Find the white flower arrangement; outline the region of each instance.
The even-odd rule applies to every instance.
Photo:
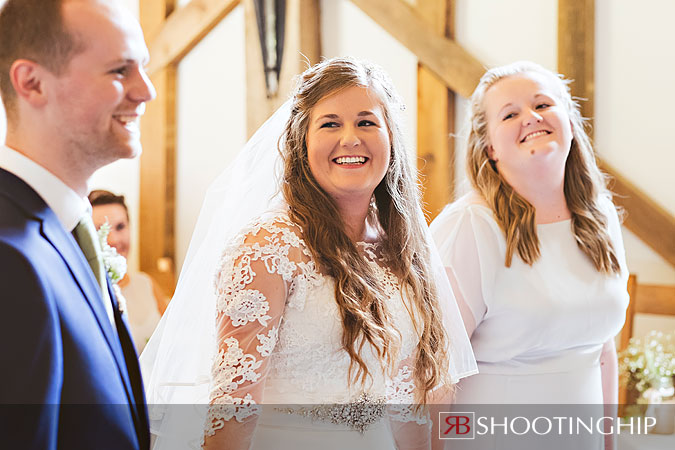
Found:
[[[673,377],[675,373],[675,332],[665,333],[658,331],[652,331],[643,338],[631,338],[628,347],[619,353],[619,366],[622,383],[627,385],[629,389],[634,388],[638,393],[637,404],[642,405],[661,402],[662,397],[668,397],[673,395]]]
[[[108,244],[107,238],[111,228],[110,224],[106,221],[97,232],[102,252],[102,257],[105,269],[110,279],[113,289],[118,301],[118,306],[121,313],[124,314],[126,310],[126,302],[117,283],[123,279],[127,271],[127,263],[125,257],[117,253],[116,249]]]
[[[623,372],[635,380],[637,390],[642,393],[647,390],[653,382],[663,377],[672,377],[675,373],[675,332],[665,333],[658,331],[652,331],[643,338],[631,338],[628,347],[619,354],[620,365]]]

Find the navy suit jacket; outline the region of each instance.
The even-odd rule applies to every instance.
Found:
[[[126,323],[119,312],[116,299],[112,291],[117,332],[113,328],[105,310],[100,289],[88,264],[72,235],[64,230],[57,217],[36,192],[20,179],[0,168],[0,360],[0,440],[3,448],[42,449],[149,449],[148,419],[141,377],[136,354]]]

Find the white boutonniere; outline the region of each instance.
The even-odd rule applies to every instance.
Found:
[[[126,311],[126,301],[122,295],[121,290],[118,285],[118,282],[123,279],[127,271],[127,263],[125,257],[117,253],[116,249],[108,244],[107,238],[111,228],[107,220],[98,230],[98,236],[102,252],[102,256],[104,267],[111,281],[113,290],[117,298],[119,310],[123,315]]]

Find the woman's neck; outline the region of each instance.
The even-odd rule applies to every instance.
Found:
[[[349,238],[354,242],[367,241],[369,232],[367,221],[370,204],[370,199],[366,200],[356,201],[354,199],[342,201],[335,199],[343,222],[345,226],[345,231]]]
[[[536,224],[543,224],[557,222],[569,219],[571,214],[568,208],[566,198],[564,192],[564,178],[558,181],[542,180],[532,180],[512,187],[535,208],[536,213],[535,220]]]

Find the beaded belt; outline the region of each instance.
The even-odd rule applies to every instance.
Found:
[[[319,405],[311,407],[279,408],[275,408],[277,411],[289,414],[295,414],[308,418],[338,425],[344,425],[363,434],[372,425],[384,417],[386,405],[384,397],[376,398],[366,393],[362,393],[356,400],[346,404],[335,404]]]

